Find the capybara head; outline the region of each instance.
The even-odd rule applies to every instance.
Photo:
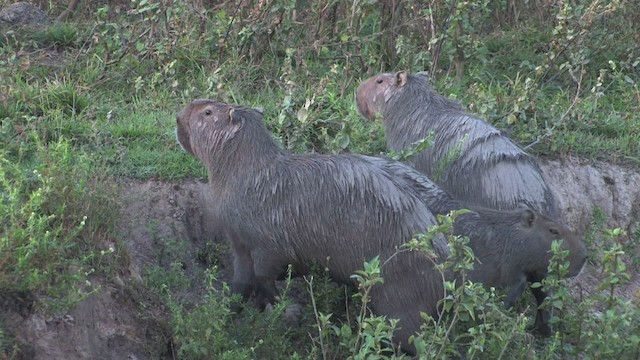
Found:
[[[280,151],[265,128],[262,120],[263,116],[259,110],[243,106],[220,103],[210,100],[195,100],[177,114],[177,139],[184,150],[199,158],[211,172],[213,167],[225,166],[230,169],[240,161],[246,161],[257,157],[262,154]],[[253,146],[246,146],[248,142]]]
[[[180,144],[186,151],[196,156],[204,161],[202,150],[209,149],[213,147],[220,146],[231,140],[242,127],[243,123],[243,118],[236,113],[236,107],[227,104],[219,103],[209,100],[195,100],[184,108],[177,116],[177,137]]]
[[[401,88],[406,85],[408,77],[408,73],[404,71],[400,71],[395,74],[391,73],[383,73],[370,78],[359,85],[356,91],[356,103],[359,113],[368,120],[375,120],[377,114],[382,112],[384,103],[388,100],[394,88]]]
[[[382,73],[374,76],[362,82],[358,87],[356,91],[356,101],[357,109],[362,116],[369,120],[375,120],[378,113],[382,114],[397,103],[400,106],[405,107],[410,114],[415,110],[413,107],[431,106],[436,107],[440,106],[458,111],[464,111],[464,108],[458,103],[435,92],[429,79],[425,73],[421,72],[414,74],[410,74],[406,71],[400,71],[395,73]]]
[[[515,211],[520,213],[520,222],[523,233],[521,239],[530,243],[528,244],[523,244],[523,248],[526,252],[523,256],[532,255],[525,261],[530,264],[523,270],[535,272],[535,277],[544,276],[551,257],[551,243],[555,240],[562,240],[561,248],[569,252],[566,259],[570,264],[568,272],[568,276],[576,276],[582,269],[586,261],[588,253],[586,246],[582,238],[573,233],[570,229],[563,225],[542,214],[535,212],[528,208],[521,208]],[[531,280],[538,281],[542,279],[538,278]]]

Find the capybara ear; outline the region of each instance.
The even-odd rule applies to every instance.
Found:
[[[403,87],[407,82],[408,77],[408,73],[405,71],[400,71],[395,74],[396,79],[396,86]]]
[[[527,207],[522,210],[522,214],[521,214],[523,222],[526,227],[530,227],[533,226],[537,216],[535,212],[530,209],[530,208]]]
[[[232,125],[234,133],[241,129],[244,124],[245,120],[242,114],[242,111],[237,110],[234,106],[229,109],[229,121],[230,125]]]

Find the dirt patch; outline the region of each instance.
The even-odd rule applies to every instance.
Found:
[[[572,158],[557,160],[545,160],[541,162],[541,167],[546,178],[549,182],[556,197],[562,220],[579,233],[584,234],[589,231],[594,212],[598,207],[602,212],[605,221],[604,226],[611,229],[618,228],[624,229],[627,234],[621,237],[622,242],[627,244],[629,249],[631,258],[640,258],[640,173],[634,170],[598,161],[590,161]],[[583,273],[574,284],[587,294],[593,293],[603,277],[599,270],[588,264]],[[616,289],[616,295],[633,301],[640,304],[640,274],[636,271],[630,270],[631,279],[627,284],[621,285]]]
[[[139,294],[133,294],[131,289],[103,282],[99,279],[93,279],[98,290],[65,314],[53,315],[45,315],[42,311],[33,311],[33,299],[25,299],[15,295],[3,297],[2,323],[8,333],[18,345],[19,350],[16,354],[18,359],[103,359],[107,360],[126,359],[158,359],[167,354],[168,332],[166,326],[158,321],[163,318],[160,313],[152,314],[151,309],[159,309],[159,304],[153,304],[150,298],[142,299]],[[141,309],[140,304],[143,300],[147,303],[147,310]],[[10,301],[12,306],[6,306]]]
[[[602,210],[608,227],[619,227],[627,231],[628,236],[634,235],[637,230],[640,219],[640,173],[620,166],[599,162],[568,158],[561,160],[546,160],[541,163],[542,169],[556,196],[560,211],[565,222],[576,230],[585,231],[591,222],[593,211],[597,206]]]

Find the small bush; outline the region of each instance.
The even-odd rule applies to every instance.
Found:
[[[52,46],[61,48],[64,47],[73,47],[78,45],[79,43],[78,31],[75,25],[66,23],[62,23],[50,27],[43,31],[36,32],[33,34],[33,38],[36,42],[45,46]]]
[[[88,276],[96,270],[90,264],[105,253],[96,251],[100,244],[83,240],[86,229],[88,215],[93,215],[92,206],[83,202],[97,200],[92,196],[87,196],[89,174],[82,165],[88,166],[87,159],[75,154],[64,139],[46,148],[35,139],[37,157],[43,162],[28,165],[15,161],[4,152],[0,153],[0,220],[3,224],[0,234],[0,251],[3,255],[0,261],[0,292],[32,292],[46,295],[56,299],[51,304],[65,306],[81,298],[94,289],[86,286]]]

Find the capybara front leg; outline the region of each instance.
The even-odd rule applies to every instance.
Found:
[[[538,307],[535,320],[534,327],[534,331],[542,335],[547,336],[551,335],[552,330],[549,324],[550,316],[550,311],[547,309],[540,308],[544,301],[550,294],[542,289],[542,287],[538,287],[536,288],[531,288],[533,294],[536,300]]]
[[[247,248],[239,244],[235,244],[231,247],[233,248],[234,262],[234,272],[231,287],[232,294],[240,294],[243,300],[247,300],[255,290],[256,281],[253,266],[253,262],[251,254]],[[234,312],[240,312],[240,304],[235,303],[231,307]]]
[[[507,297],[505,304],[505,308],[510,309],[516,301],[518,301],[524,292],[526,288],[527,284],[527,277],[523,274],[519,278],[517,282],[510,286],[510,290]]]
[[[254,261],[254,271],[256,279],[256,293],[257,301],[262,302],[262,305],[266,305],[266,303],[274,303],[279,295],[278,291],[275,285],[275,279],[279,278],[286,269],[286,263],[279,260],[277,255],[255,249],[252,253]]]

